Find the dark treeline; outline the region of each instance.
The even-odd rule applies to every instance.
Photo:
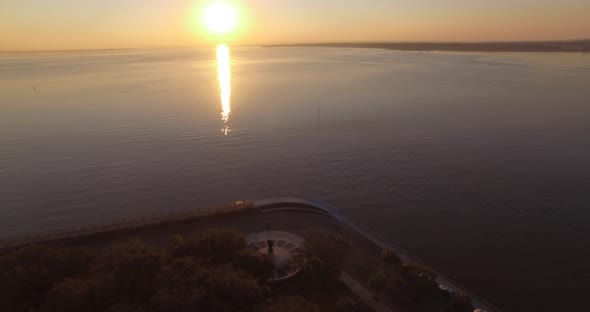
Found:
[[[430,268],[420,264],[403,262],[395,252],[386,249],[381,252],[381,260],[384,265],[380,267],[371,274],[369,281],[370,286],[377,292],[377,295],[382,295],[388,299],[396,302],[396,305],[407,311],[445,311],[470,312],[474,310],[470,296],[463,293],[454,291],[450,292],[441,290],[436,282],[437,274]]]
[[[270,284],[266,281],[272,275],[273,265],[270,257],[247,247],[245,234],[231,229],[211,229],[190,238],[171,236],[163,246],[156,246],[140,240],[133,240],[113,244],[102,251],[79,247],[32,245],[0,256],[0,311],[76,312],[81,311],[137,312],[176,311],[246,311],[269,312],[334,311],[365,311],[367,307],[339,281],[343,261],[352,251],[344,238],[319,232],[309,233],[305,238],[304,248],[305,258],[299,276],[279,284]],[[473,311],[468,296],[441,292],[434,280],[436,276],[428,268],[402,263],[395,253],[386,250],[382,255],[382,263],[371,276],[368,283],[377,293],[378,299],[409,311]]]
[[[266,281],[273,270],[272,259],[247,247],[244,233],[229,229],[213,229],[191,238],[171,236],[165,246],[155,246],[137,239],[114,244],[100,251],[77,247],[32,245],[0,257],[0,311],[158,311],[320,311],[320,306],[295,294],[276,295]],[[339,265],[338,253],[331,246],[329,239],[311,239],[317,248],[334,252],[335,257],[325,258],[309,253],[310,258],[319,259],[319,264],[310,263],[305,267],[309,272],[296,280],[304,289],[309,284],[328,286],[332,283],[338,283]],[[345,297],[343,303],[349,302]]]

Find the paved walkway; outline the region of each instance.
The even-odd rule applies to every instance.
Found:
[[[363,286],[356,280],[346,272],[342,271],[341,273],[340,280],[353,292],[360,297],[362,301],[366,304],[372,309],[377,312],[395,312],[387,306],[379,302],[375,301],[373,293],[372,293]]]

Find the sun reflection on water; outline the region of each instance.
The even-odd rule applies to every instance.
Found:
[[[217,58],[218,76],[222,111],[221,112],[221,117],[223,124],[222,128],[222,132],[224,135],[228,135],[230,131],[228,122],[231,110],[231,80],[230,59],[230,55],[228,46],[224,44],[217,45]]]

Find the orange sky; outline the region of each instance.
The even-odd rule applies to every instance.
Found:
[[[27,0],[1,0],[0,5],[0,50],[38,50],[116,48],[179,46],[195,46],[219,42],[246,44],[357,41],[477,41],[516,40],[557,40],[590,38],[590,1],[586,0],[494,0],[364,0],[229,0],[225,1],[203,0],[55,0],[49,1]],[[228,2],[238,10],[239,26],[230,36],[216,36],[211,34],[203,27],[201,11],[213,2]]]

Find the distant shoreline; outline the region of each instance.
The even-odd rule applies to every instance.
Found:
[[[519,42],[378,42],[356,43],[352,42],[332,43],[314,43],[292,44],[283,44],[263,45],[263,47],[329,47],[352,48],[367,48],[406,51],[413,51],[428,52],[432,51],[451,52],[551,52],[574,53],[586,53],[590,52],[590,40],[573,40],[571,41],[541,41]]]
[[[578,53],[590,53],[590,39],[579,39],[575,40],[549,41],[514,41],[496,42],[492,41],[472,42],[330,42],[275,44],[241,44],[229,45],[232,47],[325,47],[358,48],[384,49],[388,50],[428,52],[433,51],[462,52],[555,52]],[[16,49],[12,50],[8,49],[4,50],[0,49],[0,54],[26,54],[49,53],[70,53],[99,52],[112,53],[143,50],[156,50],[185,49],[204,48],[195,46],[170,46],[168,47],[158,46],[152,47],[101,48],[91,49],[72,49],[22,50]]]

